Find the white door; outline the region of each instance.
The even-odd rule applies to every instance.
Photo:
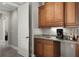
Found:
[[[22,5],[18,8],[18,53],[22,55],[22,56],[26,56],[27,58],[29,55],[29,37],[28,39],[29,35],[29,3],[26,3]],[[26,39],[26,37],[27,37],[27,38]]]

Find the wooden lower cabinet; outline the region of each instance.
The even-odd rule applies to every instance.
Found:
[[[44,44],[44,52],[43,50],[44,54],[44,57],[47,57],[55,55],[53,53],[53,46],[50,44]]]
[[[60,55],[60,42],[49,40],[46,39],[45,41],[45,39],[35,38],[34,43],[34,52],[35,56],[42,57],[59,57]]]
[[[43,54],[43,44],[41,40],[40,39],[36,40],[35,38],[34,45],[34,52],[36,56],[41,56],[42,58]]]
[[[79,57],[79,44],[76,44],[75,51],[76,57]]]

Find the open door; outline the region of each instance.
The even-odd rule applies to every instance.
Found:
[[[23,56],[28,57],[29,55],[29,3],[26,3],[22,5],[18,8],[18,53]]]

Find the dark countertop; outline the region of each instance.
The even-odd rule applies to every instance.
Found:
[[[35,35],[34,38],[41,38],[46,40],[50,40],[62,42],[70,43],[75,44],[79,44],[79,41],[76,41],[64,39],[59,39],[55,37],[57,36],[51,35]]]

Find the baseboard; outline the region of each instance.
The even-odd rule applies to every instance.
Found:
[[[11,47],[16,50],[18,50],[18,47],[13,45],[9,45],[9,47]]]

